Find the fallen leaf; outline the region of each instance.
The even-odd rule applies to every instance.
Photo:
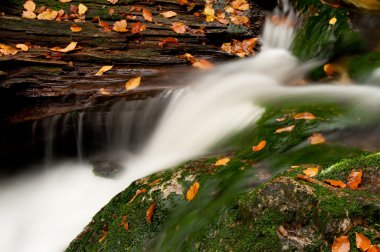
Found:
[[[227,6],[224,8],[225,12],[230,13],[234,13],[234,11],[235,11],[233,7],[229,6]]]
[[[284,237],[288,237],[288,233],[287,230],[282,226],[284,225],[280,225],[278,229],[279,234]]]
[[[112,8],[111,8],[108,10],[108,14],[112,16],[115,12],[116,11]]]
[[[310,143],[310,144],[314,145],[317,144],[321,144],[325,143],[326,140],[324,136],[320,133],[313,133],[308,139]]]
[[[78,6],[73,4],[71,4],[70,7],[70,12],[73,14],[78,14]]]
[[[21,49],[22,51],[26,51],[25,52],[29,50],[29,47],[27,45],[23,44],[17,44],[16,47],[17,48]]]
[[[32,1],[26,1],[23,6],[26,11],[29,12],[34,12],[36,7],[36,4]]]
[[[174,22],[172,23],[170,28],[178,34],[182,34],[186,32],[186,30],[187,26],[180,22]]]
[[[127,32],[128,30],[126,29],[127,25],[127,24],[126,20],[119,20],[121,21],[116,21],[113,26],[113,30],[117,32]]]
[[[132,198],[128,203],[128,204],[134,201],[136,197],[143,193],[145,193],[147,191],[144,187],[143,189],[138,189],[135,194]]]
[[[278,122],[282,122],[286,120],[286,117],[281,117],[283,118],[280,118],[274,119]]]
[[[289,132],[293,131],[293,130],[295,127],[295,125],[292,125],[287,127],[276,129],[275,133]]]
[[[135,77],[137,78],[133,78],[126,82],[128,83],[125,84],[125,88],[127,91],[137,88],[139,86],[141,81],[141,77]]]
[[[215,166],[222,166],[227,165],[230,161],[230,159],[228,158],[223,158],[218,160],[217,160],[215,164]]]
[[[210,22],[214,21],[215,15],[215,10],[214,10],[212,5],[210,4],[206,4],[204,9],[203,13],[206,17],[206,21],[209,22]]]
[[[14,55],[19,52],[18,51],[15,47],[14,49],[14,47],[3,44],[0,43],[0,56],[6,56]]]
[[[304,170],[303,171],[304,174],[310,177],[313,177],[317,175],[319,171],[318,167],[310,167],[312,168],[308,168]]]
[[[340,180],[335,180],[327,179],[324,181],[332,185],[333,186],[342,188],[346,188],[346,184],[344,183]]]
[[[380,250],[379,246],[375,245],[371,245],[371,247],[366,251],[369,252],[380,252]]]
[[[205,59],[200,59],[198,60],[192,64],[193,67],[206,70],[210,70],[214,68],[214,65],[209,61]]]
[[[129,225],[127,221],[127,217],[125,214],[122,218],[122,220],[120,224],[121,227],[122,225],[127,232],[129,228]]]
[[[229,20],[226,19],[226,16],[224,12],[220,11],[219,11],[216,16],[215,19],[217,21],[220,23],[227,25],[229,24]]]
[[[352,171],[349,175],[347,182],[348,187],[352,189],[357,189],[362,180],[362,172],[361,170],[359,171]]]
[[[232,15],[230,18],[231,22],[236,25],[243,25],[249,23],[249,18],[245,16]]]
[[[38,16],[33,12],[27,11],[23,11],[22,16],[24,18],[30,19],[34,19]]]
[[[254,152],[258,152],[265,148],[266,144],[266,142],[267,141],[263,140],[261,141],[257,144],[258,145],[252,147],[252,149]]]
[[[315,183],[318,181],[306,175],[300,174],[299,173],[296,177],[299,179],[310,182],[311,183]]]
[[[335,25],[336,21],[337,23],[337,18],[334,17],[330,19],[329,22],[330,25]]]
[[[153,20],[152,13],[148,10],[144,8],[142,11],[144,19],[150,22],[154,21]]]
[[[355,232],[356,242],[356,247],[362,251],[367,251],[371,246],[371,242],[367,237],[360,233]]]
[[[317,118],[311,113],[307,112],[301,112],[303,113],[298,113],[293,116],[294,119],[297,120],[312,120]]]
[[[336,72],[336,70],[334,66],[332,65],[334,64],[326,64],[323,66],[324,72],[325,72],[327,76],[333,76]]]
[[[139,33],[145,30],[146,28],[146,26],[141,24],[140,22],[137,22],[133,24],[131,28],[131,34],[134,34]]]
[[[78,14],[82,15],[86,13],[88,9],[86,6],[80,3],[78,6]]]
[[[71,0],[59,0],[59,2],[63,3],[67,3],[73,1]]]
[[[106,238],[107,236],[107,232],[105,230],[101,230],[102,236],[98,241],[98,243],[99,243],[103,242]]]
[[[163,12],[159,14],[165,18],[171,18],[178,15],[177,14],[177,13],[173,11],[165,11],[167,12]]]
[[[117,0],[106,0],[109,2],[113,4],[115,4],[119,1]]]
[[[53,20],[57,17],[58,13],[58,12],[49,8],[50,9],[47,9],[41,13],[37,16],[37,19],[42,20]]]
[[[336,239],[335,239],[334,243],[333,243],[331,248],[332,252],[349,252],[350,250],[350,246],[349,237],[347,236],[342,236]]]
[[[55,47],[50,49],[51,51],[62,52],[64,53],[69,52],[75,49],[76,46],[78,42],[72,42],[65,48]]]
[[[104,21],[99,20],[99,23],[98,23],[100,27],[102,27],[104,32],[111,32],[111,29],[108,23]]]
[[[152,217],[154,212],[155,206],[156,208],[156,203],[153,203],[148,209],[146,213],[146,220],[149,225],[151,222]]]
[[[161,47],[163,47],[168,43],[173,43],[177,45],[179,44],[178,39],[176,38],[170,37],[166,37],[168,38],[161,39],[159,43],[160,48]]]
[[[147,185],[151,187],[156,184],[160,182],[162,179],[157,179],[155,180],[149,184]]]
[[[99,76],[103,75],[103,74],[111,69],[112,69],[113,65],[105,65],[107,66],[102,66],[99,71],[95,74],[95,76]]]
[[[235,10],[245,11],[249,9],[250,7],[247,1],[245,0],[236,0],[231,3],[232,8],[237,9]]]
[[[182,5],[189,3],[188,2],[188,0],[178,0],[179,4]]]
[[[197,194],[200,187],[200,184],[197,182],[195,182],[189,189],[186,194],[186,197],[187,201],[190,201],[194,199]]]
[[[232,43],[223,43],[221,49],[226,52],[230,54],[234,54],[240,57],[243,57],[248,56],[254,53],[254,47],[255,47],[258,40],[257,38],[249,38],[251,39],[246,39],[242,41],[236,40],[232,40]]]
[[[82,30],[83,29],[79,26],[75,24],[74,24],[70,26],[71,31],[76,33],[77,32],[81,32]]]
[[[100,88],[99,91],[100,94],[105,95],[110,95],[111,93],[105,88]]]

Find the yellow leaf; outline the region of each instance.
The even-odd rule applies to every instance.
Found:
[[[230,159],[228,158],[224,158],[217,160],[215,164],[215,166],[223,166],[229,163]]]
[[[86,6],[80,3],[78,6],[78,14],[83,15],[81,14],[85,14],[88,9]]]
[[[127,32],[128,30],[126,29],[127,25],[127,24],[126,20],[121,20],[116,22],[115,22],[113,26],[113,30],[117,32]]]
[[[53,20],[57,17],[58,13],[57,11],[50,9],[46,9],[44,12],[40,13],[37,17],[37,19],[42,20]]]
[[[325,143],[326,140],[324,136],[320,133],[313,133],[308,139],[310,143],[310,144],[314,145],[317,144],[321,144]]]
[[[186,197],[187,201],[190,201],[194,199],[197,194],[200,187],[200,184],[197,182],[195,182],[189,189],[186,194]]]
[[[99,71],[95,74],[95,76],[99,76],[103,75],[103,74],[111,69],[112,69],[113,65],[107,65],[102,67],[101,67]]]
[[[128,91],[136,88],[139,86],[141,81],[141,77],[135,77],[137,78],[133,78],[128,81],[125,85],[125,89]]]
[[[159,14],[161,15],[165,18],[170,18],[178,15],[177,14],[177,13],[173,11],[165,11],[167,12],[163,12]]]
[[[153,217],[154,210],[156,206],[156,203],[153,203],[148,209],[146,213],[146,220],[148,224],[151,223],[152,215]]]
[[[3,44],[0,44],[0,56],[6,56],[14,55],[19,52],[18,51],[15,47],[14,49],[14,47]]]
[[[34,12],[36,7],[36,4],[32,1],[28,1],[26,2],[25,2],[23,6],[26,11],[30,12]]]
[[[29,49],[29,47],[27,45],[23,44],[17,44],[16,47],[17,48],[21,49],[23,51],[28,51]]]
[[[338,238],[337,238],[332,245],[331,250],[333,252],[349,252],[350,250],[350,244],[348,236],[342,236]]]
[[[266,144],[266,142],[267,141],[263,140],[259,142],[258,145],[252,147],[252,150],[255,152],[257,152],[265,148]]]
[[[293,130],[295,127],[295,125],[292,125],[287,127],[276,129],[275,133],[289,132],[293,131]]]
[[[81,27],[75,24],[74,24],[70,26],[71,31],[74,32],[79,32],[83,29]]]
[[[215,16],[215,10],[214,10],[212,5],[210,4],[206,4],[204,9],[203,13],[206,17],[206,21],[208,22],[212,22],[214,20]]]
[[[62,52],[64,53],[74,50],[78,42],[72,42],[65,48],[56,47],[49,49],[52,51]]]
[[[23,18],[34,19],[37,17],[35,13],[33,12],[27,11],[23,11],[22,16]]]
[[[334,17],[330,19],[329,22],[330,25],[335,25],[336,21],[337,23],[337,18]]]
[[[319,171],[318,167],[310,167],[312,168],[308,168],[304,170],[303,171],[304,174],[310,177],[313,177],[317,175]]]
[[[63,3],[67,3],[73,1],[71,0],[59,0],[59,2]]]

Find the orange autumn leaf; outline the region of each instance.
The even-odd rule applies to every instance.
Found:
[[[54,47],[50,49],[51,51],[62,52],[64,53],[69,52],[75,50],[76,46],[78,42],[71,42],[66,48]]]
[[[310,144],[314,145],[318,144],[322,144],[325,143],[326,140],[324,136],[320,133],[313,133],[308,139],[310,143]]]
[[[101,230],[102,236],[98,241],[99,243],[103,242],[106,238],[107,236],[107,232],[105,230]]]
[[[333,252],[349,252],[350,250],[350,246],[349,237],[347,236],[342,236],[338,238],[337,238],[332,245],[331,249],[332,251]]]
[[[17,54],[19,51],[15,48],[14,47],[3,44],[0,43],[0,56],[8,56]]]
[[[295,127],[295,125],[292,125],[287,127],[276,129],[275,133],[289,132],[293,131],[293,130]]]
[[[48,8],[37,16],[37,19],[44,20],[53,20],[57,17],[58,13],[58,12],[49,8]]]
[[[308,168],[304,170],[303,171],[304,174],[310,177],[313,177],[317,175],[319,171],[318,167],[310,167],[312,168]]]
[[[362,251],[367,251],[371,246],[371,242],[367,237],[360,233],[355,232],[356,242],[356,247]]]
[[[156,203],[153,203],[148,209],[146,213],[146,220],[149,225],[151,222],[152,217],[156,206]]]
[[[231,4],[232,8],[237,9],[235,10],[245,11],[249,9],[249,5],[247,1],[245,0],[234,0]]]
[[[167,38],[161,39],[159,43],[160,48],[161,47],[163,47],[168,43],[173,43],[177,45],[179,44],[177,43],[179,43],[177,38],[169,37]]]
[[[359,171],[352,171],[349,175],[347,183],[348,187],[352,189],[357,189],[362,180],[362,172],[361,170]]]
[[[143,189],[138,189],[135,194],[132,198],[128,203],[128,204],[134,201],[136,197],[143,193],[145,193],[147,191],[144,187]]]
[[[162,15],[163,17],[169,19],[167,18],[171,18],[178,15],[177,14],[177,13],[173,11],[168,11],[160,13],[161,17]]]
[[[299,179],[312,183],[316,183],[318,181],[306,175],[300,174],[299,173],[296,177]]]
[[[209,61],[205,59],[200,59],[198,60],[192,64],[193,67],[205,70],[210,70],[214,68],[214,65]]]
[[[70,26],[71,31],[74,32],[78,32],[82,31],[82,28],[79,26],[75,24],[74,24]]]
[[[179,4],[182,5],[189,3],[188,2],[188,0],[178,0]]]
[[[99,91],[100,94],[105,95],[110,95],[111,93],[105,88],[100,88]]]
[[[255,153],[256,152],[260,151],[265,148],[266,144],[266,142],[267,141],[263,140],[259,142],[258,145],[252,147],[252,149]]]
[[[230,161],[230,159],[228,158],[223,158],[218,160],[217,160],[215,164],[215,166],[222,166],[227,165]]]
[[[101,67],[99,71],[95,74],[95,76],[99,76],[103,75],[103,74],[111,69],[112,69],[113,65],[109,65]]]
[[[170,28],[178,34],[182,34],[186,32],[187,26],[180,22],[174,22],[172,23]]]
[[[236,25],[243,25],[249,23],[249,18],[245,16],[232,15],[230,18],[231,22]]]
[[[122,225],[127,232],[129,228],[129,225],[127,221],[127,217],[125,214],[122,218],[122,220],[120,224],[121,227]]]
[[[98,23],[100,27],[102,27],[104,32],[111,32],[111,29],[108,23],[104,21],[99,20],[99,23]]]
[[[34,12],[36,8],[36,4],[32,1],[26,1],[23,6],[26,11],[29,12]]]
[[[250,56],[248,55],[254,54],[254,47],[255,47],[258,40],[257,38],[249,38],[251,39],[246,39],[242,41],[237,40],[233,39],[231,43],[223,43],[221,47],[222,50],[230,54],[234,54],[240,57]]]
[[[25,51],[25,52],[29,50],[29,47],[27,45],[23,44],[16,44],[16,48],[21,49],[19,50]]]
[[[367,252],[380,252],[380,250],[379,246],[375,245],[371,245],[369,249],[368,248]]]
[[[155,180],[149,184],[147,185],[151,187],[158,183],[163,179],[160,178]]]
[[[187,201],[190,201],[194,199],[197,194],[200,187],[200,184],[197,182],[195,182],[189,189],[186,194],[186,197]]]
[[[332,185],[333,186],[342,188],[346,188],[346,184],[340,180],[335,180],[327,179],[324,181]]]
[[[301,112],[303,113],[298,113],[293,116],[294,119],[297,120],[302,120],[300,119],[307,120],[312,120],[317,118],[311,113],[307,112]]]
[[[133,78],[126,82],[128,83],[125,84],[125,88],[127,91],[137,88],[139,86],[141,81],[141,77],[135,77],[137,78]]]
[[[325,64],[323,67],[323,69],[327,76],[332,76],[337,72],[334,66],[332,65],[334,64]]]
[[[145,30],[146,28],[146,26],[141,24],[141,22],[138,22],[134,23],[131,27],[131,34],[134,34],[139,33]]]
[[[148,10],[144,8],[142,11],[144,19],[150,22],[154,21],[153,20],[152,13]]]
[[[125,28],[127,28],[127,24],[126,20],[119,20],[121,21],[116,21],[114,24],[112,29],[117,32],[126,32],[129,31]]]

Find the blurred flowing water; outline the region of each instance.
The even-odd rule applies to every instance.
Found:
[[[80,111],[75,114],[59,115],[34,123],[31,129],[34,135],[33,142],[44,137],[45,167],[36,172],[25,173],[1,182],[0,189],[0,219],[2,226],[0,233],[0,251],[35,251],[41,252],[62,251],[90,220],[92,216],[116,194],[127,187],[134,180],[174,165],[182,161],[206,155],[220,150],[217,144],[227,137],[234,134],[255,123],[265,111],[264,104],[291,98],[311,102],[316,102],[325,99],[352,103],[353,111],[379,112],[380,92],[377,87],[363,86],[351,86],[347,87],[328,85],[297,87],[285,86],[295,80],[303,77],[306,71],[318,63],[317,61],[301,63],[289,51],[293,35],[295,16],[289,5],[283,5],[281,11],[276,9],[275,16],[287,22],[274,23],[268,17],[263,34],[263,50],[257,56],[219,66],[212,72],[202,78],[194,79],[193,84],[181,89],[168,91],[156,97],[140,101],[122,101],[106,108],[102,112]],[[90,148],[94,155],[105,153],[125,166],[121,175],[114,179],[110,179],[94,176],[91,165],[87,164]],[[56,156],[65,141],[70,141],[67,137],[57,141],[59,135],[66,136],[69,128],[74,128],[72,133],[74,145],[69,148],[79,159],[75,161],[57,161]],[[84,130],[85,125],[92,125],[91,130]]]

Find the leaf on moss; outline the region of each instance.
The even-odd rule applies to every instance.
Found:
[[[356,247],[362,251],[367,251],[371,246],[371,242],[367,237],[360,233],[355,232],[356,242]]]
[[[298,120],[312,120],[317,118],[311,113],[309,112],[301,112],[303,113],[298,113],[293,116],[293,119]]]
[[[350,250],[350,246],[349,237],[347,236],[342,236],[335,239],[334,243],[333,243],[331,248],[332,252],[349,252]]]
[[[73,1],[71,0],[59,0],[59,2],[63,3],[67,3]]]
[[[352,189],[357,189],[362,180],[362,172],[361,170],[359,171],[352,171],[349,175],[347,182],[348,187]]]
[[[308,139],[310,143],[310,144],[314,145],[318,144],[322,144],[326,142],[326,140],[324,136],[320,133],[313,133]]]
[[[135,194],[132,198],[128,203],[128,204],[134,201],[136,197],[143,193],[145,193],[147,191],[144,187],[143,189],[138,189]]]
[[[368,248],[367,252],[380,252],[380,249],[378,245],[371,245],[369,249]]]
[[[48,8],[37,16],[37,19],[42,20],[53,20],[57,17],[58,13],[58,12],[49,8]]]
[[[181,22],[174,22],[172,23],[170,28],[178,34],[184,34],[186,32],[187,28],[188,27]]]
[[[56,47],[50,48],[51,51],[61,52],[64,53],[69,52],[75,50],[76,47],[78,42],[71,42],[68,46],[64,48]]]
[[[179,44],[178,39],[176,38],[170,37],[166,37],[168,38],[161,39],[159,43],[160,48],[161,47],[163,47],[168,43],[173,43],[177,45]]]
[[[168,11],[160,13],[160,15],[167,19],[170,18],[177,16],[177,13],[173,11]]]
[[[126,231],[130,230],[129,229],[129,225],[127,221],[127,217],[125,214],[122,218],[122,222],[121,220],[120,226],[123,226]]]
[[[125,88],[127,91],[132,90],[136,88],[140,85],[141,79],[141,77],[135,77],[137,78],[133,78],[126,82],[125,87]]]
[[[308,168],[304,170],[303,171],[304,174],[310,177],[313,177],[317,175],[319,171],[318,167],[310,167],[312,168]]]
[[[334,17],[330,19],[329,22],[330,25],[335,25],[337,21],[337,18]]]
[[[153,20],[152,13],[148,10],[144,8],[143,9],[142,11],[144,19],[150,22],[154,21]]]
[[[299,179],[312,183],[316,183],[318,181],[306,175],[300,174],[299,173],[296,177]]]
[[[75,24],[74,24],[70,26],[71,31],[76,33],[77,32],[81,32],[82,30],[83,29],[79,26]]]
[[[80,3],[78,6],[78,14],[82,15],[86,13],[88,9],[86,6]]]
[[[266,142],[267,141],[263,140],[261,141],[257,144],[258,145],[252,147],[252,149],[254,152],[258,152],[265,148],[266,144]]]
[[[149,184],[147,185],[151,187],[158,183],[163,179],[160,178],[155,180]]]
[[[194,199],[197,194],[200,187],[200,184],[197,182],[195,182],[189,189],[186,194],[186,197],[187,201],[190,201]]]
[[[296,125],[292,125],[287,127],[276,129],[275,133],[290,132],[294,130],[295,126]]]
[[[98,243],[102,243],[106,238],[108,234],[105,230],[101,230],[102,235],[100,239],[99,238]]]
[[[104,74],[106,72],[113,68],[113,65],[105,65],[107,66],[102,66],[99,71],[94,75],[96,76],[100,76]]]
[[[129,31],[125,28],[127,28],[127,24],[126,20],[119,20],[121,21],[116,21],[113,26],[113,30],[117,32],[121,32],[123,33]]]
[[[326,179],[325,182],[326,182],[333,186],[342,188],[346,188],[346,184],[340,180],[336,180]]]
[[[217,160],[215,164],[215,166],[222,166],[226,165],[230,162],[230,158],[224,158]]]
[[[146,213],[146,220],[149,225],[151,222],[152,217],[156,206],[156,203],[152,203],[154,204],[151,204]]]

